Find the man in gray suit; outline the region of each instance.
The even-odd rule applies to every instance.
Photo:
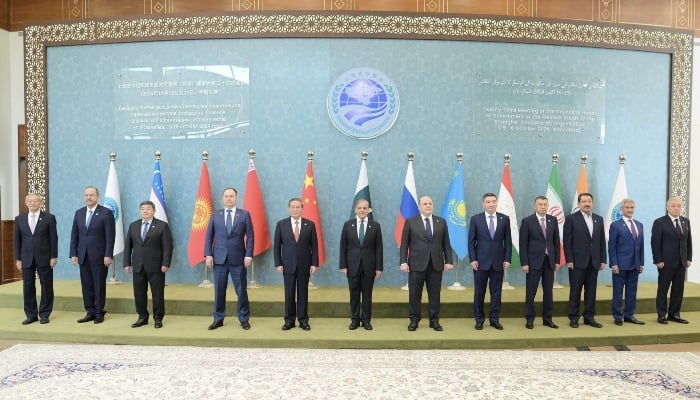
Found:
[[[440,294],[443,270],[451,270],[453,266],[451,245],[447,225],[445,220],[433,214],[433,203],[431,197],[424,196],[419,199],[419,208],[420,214],[406,220],[402,233],[400,249],[400,271],[409,273],[409,314],[410,322],[408,326],[408,331],[415,331],[421,318],[421,304],[423,288],[425,286],[428,294],[430,327],[437,331],[442,331],[443,328],[439,322],[440,300]]]

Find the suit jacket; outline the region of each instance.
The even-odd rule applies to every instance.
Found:
[[[471,216],[468,238],[468,248],[470,261],[478,261],[478,270],[487,270],[493,267],[496,270],[503,270],[503,262],[511,262],[512,250],[512,243],[510,221],[507,215],[500,213],[496,213],[497,224],[493,239],[491,238],[485,212],[482,212]]]
[[[87,207],[82,207],[75,212],[71,233],[70,250],[70,257],[78,257],[79,264],[83,264],[87,262],[91,265],[104,265],[104,257],[113,257],[113,252],[115,236],[115,220],[111,210],[99,204],[95,210],[89,227],[85,226],[87,211]]]
[[[149,226],[148,231],[144,240],[141,239],[142,231],[142,220],[138,219],[130,224],[126,235],[124,255],[124,267],[131,266],[135,272],[139,272],[143,269],[147,272],[159,272],[162,266],[170,267],[173,249],[173,243],[170,229],[168,223],[159,219],[153,218]]]
[[[640,270],[640,267],[644,265],[644,244],[643,225],[639,222],[633,219],[637,233],[637,239],[633,238],[632,233],[626,220],[620,219],[610,224],[608,244],[609,266],[617,266],[622,270]]]
[[[345,223],[342,229],[340,243],[339,268],[348,268],[348,276],[356,276],[359,271],[360,264],[362,264],[365,272],[365,276],[374,276],[375,272],[383,270],[383,245],[381,228],[379,223],[375,221],[366,221],[366,226],[364,240],[360,245],[358,234],[357,218],[353,218]]]
[[[230,235],[227,231],[225,221],[225,209],[218,209],[213,215],[209,223],[206,235],[204,252],[205,256],[213,256],[214,260],[214,264],[225,264],[228,257],[230,263],[242,265],[245,257],[253,258],[254,238],[254,234],[252,221],[249,212],[236,207],[232,223],[233,223]]]
[[[33,261],[37,267],[46,267],[50,266],[50,259],[58,257],[58,249],[57,226],[55,216],[46,212],[40,211],[33,235],[29,226],[28,213],[20,215],[15,218],[14,239],[14,251],[16,260],[20,260],[22,264],[22,268],[31,268]]]
[[[283,266],[283,273],[293,274],[297,271],[302,274],[310,274],[310,266],[318,266],[318,244],[316,231],[314,222],[305,218],[301,218],[299,240],[295,242],[291,218],[286,218],[279,221],[276,226],[274,238],[274,252],[275,266]]]
[[[403,228],[400,249],[400,264],[408,263],[410,271],[425,271],[431,261],[436,271],[443,271],[445,263],[449,264],[453,264],[452,251],[447,224],[444,219],[433,214],[431,218],[433,222],[432,226],[433,236],[431,241],[427,240],[425,224],[420,214],[406,220]]]
[[[665,267],[676,267],[680,265],[687,266],[687,262],[692,260],[692,241],[690,223],[688,219],[682,216],[679,217],[682,234],[680,238],[677,236],[674,224],[670,217],[666,215],[655,220],[652,227],[651,244],[654,265],[664,261]]]
[[[557,218],[549,214],[545,215],[546,225],[546,235],[542,232],[538,214],[533,214],[526,217],[522,220],[519,232],[519,246],[521,265],[527,265],[532,269],[541,269],[545,258],[545,249],[548,255],[549,268],[554,270],[555,264],[559,264],[561,249]]]
[[[599,269],[601,263],[606,263],[607,258],[603,219],[600,215],[592,213],[593,229],[592,236],[589,231],[582,212],[580,211],[566,216],[564,227],[563,239],[564,250],[567,263],[573,263],[574,268],[586,269],[590,261],[595,269]]]

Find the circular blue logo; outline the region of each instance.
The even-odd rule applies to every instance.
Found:
[[[619,202],[614,205],[610,217],[612,222],[614,222],[622,218],[623,214],[621,209],[622,205],[622,202]]]
[[[116,222],[118,222],[120,217],[120,211],[119,206],[115,199],[114,199],[110,197],[105,197],[104,204],[104,206],[112,211],[115,221]]]
[[[335,127],[343,133],[349,136],[361,139],[369,139],[374,138],[388,131],[394,124],[398,116],[400,103],[398,91],[392,81],[382,73],[376,70],[368,68],[356,68],[344,72],[334,83],[329,92],[327,100],[327,109],[331,120]]]

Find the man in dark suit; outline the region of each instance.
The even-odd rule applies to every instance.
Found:
[[[204,254],[206,267],[214,269],[215,298],[213,315],[215,319],[207,329],[212,330],[222,326],[225,315],[226,293],[229,274],[238,298],[237,305],[237,314],[240,325],[244,330],[250,330],[250,310],[247,289],[247,268],[252,264],[254,243],[254,234],[252,220],[249,212],[236,207],[237,201],[237,190],[233,188],[226,188],[223,193],[223,200],[224,208],[216,211],[210,220],[206,235]]]
[[[667,215],[659,218],[654,221],[652,228],[651,244],[653,261],[659,271],[656,304],[659,323],[665,324],[669,321],[685,324],[689,323],[679,315],[682,303],[686,270],[691,266],[692,256],[692,238],[689,220],[681,215],[683,204],[682,199],[672,198],[667,201]],[[666,303],[670,286],[670,302]]]
[[[605,268],[606,260],[606,243],[602,216],[593,213],[593,196],[589,193],[580,193],[577,198],[579,211],[566,216],[563,235],[563,243],[566,260],[569,271],[570,290],[569,299],[569,318],[571,328],[579,327],[581,291],[584,290],[584,310],[583,314],[584,324],[600,329],[602,325],[595,320],[595,306],[598,271]]]
[[[111,210],[98,204],[99,196],[98,188],[89,185],[84,191],[84,199],[86,206],[79,209],[75,212],[71,233],[70,250],[70,255],[73,265],[79,265],[83,300],[87,314],[76,322],[81,323],[92,321],[96,324],[104,322],[106,291],[106,280],[109,266],[113,263],[113,253],[115,237],[115,220]]]
[[[147,291],[150,283],[153,306],[154,327],[158,329],[162,327],[162,322],[165,312],[164,296],[165,274],[169,270],[172,258],[173,244],[169,225],[164,221],[154,218],[156,207],[152,201],[143,201],[140,205],[140,212],[141,218],[131,223],[126,236],[124,255],[124,268],[127,273],[133,274],[133,284],[135,307],[138,314],[138,320],[130,326],[136,328],[148,324],[149,316],[147,305]]]
[[[355,202],[356,217],[346,222],[342,229],[340,242],[339,267],[342,274],[347,277],[349,286],[351,319],[349,330],[356,330],[360,324],[367,330],[372,330],[371,319],[373,281],[380,278],[383,270],[383,246],[381,228],[379,223],[367,219],[370,211],[368,200],[360,199]]]
[[[408,285],[409,295],[409,314],[410,322],[408,326],[408,331],[415,331],[421,318],[421,304],[423,288],[425,286],[428,296],[429,327],[437,331],[444,330],[439,321],[440,303],[440,295],[443,270],[451,270],[453,266],[452,251],[447,224],[443,218],[433,215],[433,203],[431,198],[425,195],[419,199],[419,208],[420,214],[406,220],[402,232],[400,250],[400,270],[409,273]]]
[[[497,206],[497,196],[493,193],[485,193],[482,198],[482,204],[485,212],[476,214],[471,217],[468,236],[468,246],[470,262],[474,275],[474,305],[475,329],[482,330],[485,318],[484,301],[487,284],[489,288],[491,302],[489,317],[490,326],[500,330],[504,330],[500,320],[501,296],[504,272],[510,266],[512,251],[512,242],[509,216],[496,212]]]
[[[300,198],[291,198],[288,203],[290,218],[279,220],[276,226],[274,238],[274,256],[276,268],[279,273],[283,274],[285,298],[285,310],[283,330],[288,330],[295,327],[295,320],[298,319],[300,327],[306,331],[310,330],[308,311],[308,287],[310,276],[318,270],[318,244],[316,230],[314,222],[301,217],[304,206]]]
[[[621,204],[621,210],[624,216],[616,221],[612,222],[609,228],[608,243],[609,264],[612,271],[613,294],[612,301],[612,312],[615,324],[620,326],[625,322],[641,325],[645,324],[634,316],[635,309],[639,274],[644,271],[644,243],[643,224],[633,219],[635,203],[632,199],[624,199]],[[621,309],[622,305],[623,291],[625,300],[624,315]]]
[[[534,205],[535,213],[523,219],[519,231],[519,246],[522,270],[526,275],[525,315],[527,329],[533,329],[535,315],[534,300],[541,280],[543,294],[543,324],[556,330],[558,326],[552,321],[553,307],[553,290],[554,274],[560,267],[560,241],[557,218],[547,214],[548,206],[548,199],[544,196],[537,196]]]
[[[40,320],[40,324],[47,324],[52,311],[54,299],[53,282],[53,269],[57,263],[58,251],[58,244],[56,220],[54,215],[40,210],[42,199],[38,194],[28,194],[25,198],[25,204],[30,212],[15,217],[14,240],[14,250],[17,270],[22,270],[24,310],[26,318],[21,324],[26,325]],[[36,276],[38,274],[41,286],[41,299],[40,304],[37,308],[36,293]]]

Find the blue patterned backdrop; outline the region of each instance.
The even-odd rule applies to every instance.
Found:
[[[626,175],[629,195],[637,201],[637,217],[645,224],[647,248],[652,220],[665,212],[669,118],[670,55],[655,53],[560,46],[423,40],[338,39],[224,39],[49,47],[47,60],[50,209],[59,219],[60,261],[55,273],[57,279],[78,279],[78,271],[68,261],[68,246],[73,212],[83,205],[82,190],[90,184],[105,190],[110,152],[116,152],[125,225],[139,217],[138,204],[149,196],[155,150],[162,151],[161,166],[170,222],[176,246],[169,282],[199,283],[203,278],[202,264],[192,269],[187,264],[187,244],[200,171],[202,150],[210,151],[209,166],[215,208],[221,207],[221,191],[230,185],[239,189],[239,206],[243,203],[249,148],[257,149],[256,163],[272,235],[276,221],[287,216],[287,199],[301,194],[308,150],[315,151],[314,166],[327,258],[327,262],[313,280],[320,285],[345,285],[345,281],[337,270],[338,244],[342,223],[348,218],[363,151],[369,152],[367,163],[374,218],[382,224],[385,241],[385,273],[378,285],[403,285],[407,277],[398,270],[398,249],[392,237],[410,150],[416,153],[414,168],[418,195],[431,195],[439,213],[455,168],[457,150],[464,152],[464,187],[468,215],[481,211],[481,194],[499,189],[505,152],[512,153],[511,172],[518,220],[531,213],[534,196],[546,193],[553,152],[560,153],[559,172],[565,210],[572,204],[581,154],[588,153],[589,188],[596,197],[595,212],[606,213],[618,170],[618,154],[627,154]],[[250,129],[243,137],[231,139],[155,140],[115,140],[115,73],[126,67],[205,65],[247,65],[250,69],[249,105]],[[541,137],[496,141],[488,139],[489,132],[474,132],[475,86],[485,76],[518,76],[587,81],[602,78],[607,82],[604,105],[605,143]],[[386,134],[370,140],[359,140],[340,134],[327,115],[326,98],[332,83],[342,72],[359,67],[373,68],[386,74],[396,85],[402,101],[398,120]],[[255,278],[262,284],[282,284],[281,276],[274,271],[271,250],[255,258]],[[464,285],[473,283],[467,260],[459,260],[459,279]],[[525,277],[518,267],[509,273],[511,284],[522,285]],[[130,280],[122,271],[122,256],[118,256],[118,277]],[[656,280],[656,274],[650,267],[642,280]],[[445,285],[454,282],[455,273],[444,273]],[[566,273],[559,272],[559,281],[566,281]],[[607,271],[600,281],[611,280]]]

